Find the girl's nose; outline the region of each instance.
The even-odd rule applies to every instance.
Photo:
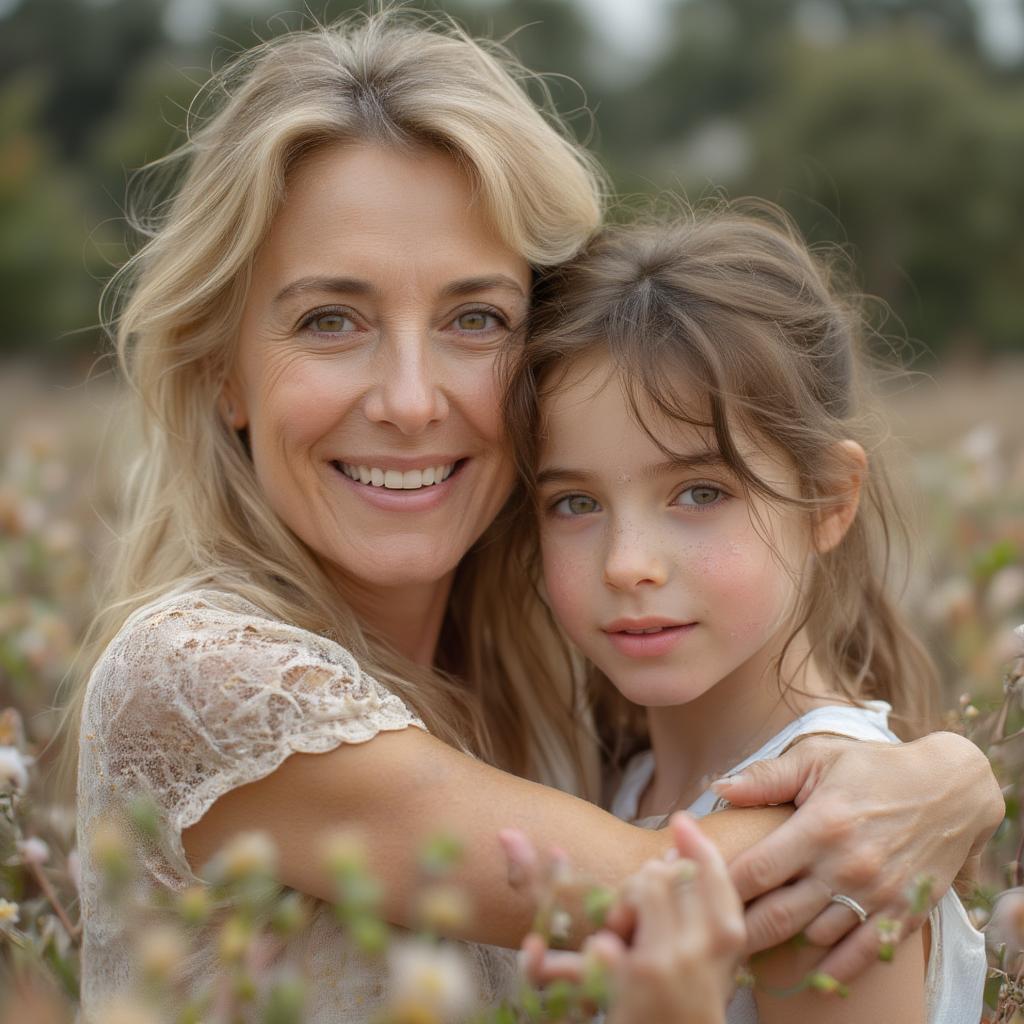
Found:
[[[448,416],[448,402],[436,370],[427,338],[405,336],[389,339],[384,356],[378,361],[375,369],[376,379],[367,397],[365,405],[366,415],[372,422],[391,424],[403,434],[412,436],[420,433],[432,423],[443,421]]]
[[[659,554],[655,545],[638,530],[619,529],[613,536],[605,558],[603,578],[606,585],[618,590],[631,590],[642,585],[663,586],[667,580],[667,568],[665,560]]]

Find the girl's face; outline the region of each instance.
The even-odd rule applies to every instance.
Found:
[[[328,566],[356,585],[373,589],[434,584],[446,578],[507,499],[513,475],[505,447],[495,369],[496,354],[526,310],[531,279],[528,262],[505,245],[475,198],[472,184],[451,158],[431,150],[405,151],[373,145],[328,146],[306,158],[289,177],[287,197],[257,255],[241,320],[236,367],[223,397],[234,427],[247,427],[256,476],[272,509]]]
[[[583,654],[598,666],[630,701],[647,706],[668,706],[692,701],[723,680],[746,672],[756,684],[783,644],[797,597],[796,576],[809,557],[809,540],[798,513],[747,495],[714,446],[713,433],[651,416],[659,440],[683,458],[670,461],[632,416],[619,377],[604,354],[581,357],[543,409],[545,434],[539,469],[540,532],[545,584],[553,612]],[[799,494],[794,470],[738,430],[735,438],[751,470],[785,495]],[[699,394],[681,397],[700,409]]]

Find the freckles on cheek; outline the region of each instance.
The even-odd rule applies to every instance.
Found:
[[[712,613],[721,616],[730,636],[736,639],[763,632],[767,628],[774,627],[787,607],[787,596],[790,589],[785,571],[775,560],[770,550],[763,544],[731,543],[701,546],[694,554],[693,564]]]
[[[564,629],[575,639],[582,630],[587,618],[586,609],[586,595],[591,585],[587,571],[588,561],[581,552],[575,552],[570,548],[552,544],[542,544],[542,561],[545,589],[554,615]]]

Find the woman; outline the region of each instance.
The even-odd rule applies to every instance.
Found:
[[[139,838],[151,886],[182,890],[227,837],[258,827],[278,844],[280,880],[313,898],[331,899],[331,882],[309,851],[341,823],[364,831],[392,922],[405,923],[415,850],[441,826],[461,836],[468,852],[457,879],[477,903],[467,941],[515,946],[530,925],[530,900],[510,889],[495,834],[515,823],[543,846],[557,841],[581,869],[614,885],[665,848],[665,838],[625,825],[573,794],[596,794],[598,768],[585,714],[572,697],[572,662],[504,538],[503,513],[514,479],[498,414],[497,356],[525,314],[533,273],[572,256],[600,222],[602,184],[590,158],[540,114],[514,80],[525,72],[501,53],[411,16],[382,15],[278,39],[244,55],[210,88],[224,100],[181,153],[189,166],[151,239],[124,272],[129,291],[117,324],[118,352],[143,414],[144,446],[132,477],[132,505],[107,608],[95,627],[97,666],[68,709],[72,727],[80,718],[79,829],[83,859],[83,1004],[86,1014],[130,979],[128,936],[103,901],[87,837],[138,786],[150,791],[161,809],[159,836]],[[802,745],[770,775],[751,778],[745,799],[784,803],[800,791],[810,806],[732,866],[742,898],[755,901],[746,919],[754,948],[775,944],[810,923],[810,937],[828,945],[849,932],[863,911],[920,925],[901,894],[914,875],[928,871],[940,890],[999,821],[1002,806],[982,756],[958,737],[939,735],[865,759],[839,741]],[[322,903],[306,933],[283,944],[279,959],[312,961],[318,978],[309,1020],[366,1020],[383,998],[377,967],[350,949]],[[768,808],[718,814],[706,828],[728,860],[776,826],[787,813]],[[871,919],[824,966],[851,976],[878,950]],[[482,998],[494,998],[507,983],[508,958],[475,945]],[[188,966],[197,982],[214,970],[211,931]]]

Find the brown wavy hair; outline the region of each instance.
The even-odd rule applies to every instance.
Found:
[[[904,737],[919,735],[933,723],[937,675],[933,662],[900,613],[890,592],[897,546],[908,534],[882,457],[878,417],[868,399],[869,366],[861,301],[842,295],[842,258],[813,253],[783,212],[770,204],[748,200],[689,209],[666,222],[607,227],[578,257],[546,274],[537,286],[526,339],[506,384],[505,409],[523,483],[522,531],[532,543],[531,576],[541,588],[533,500],[535,466],[544,435],[543,402],[562,387],[575,360],[594,352],[606,353],[624,383],[633,416],[669,458],[674,454],[644,423],[642,409],[712,432],[724,459],[749,492],[819,514],[845,490],[849,469],[837,442],[852,438],[868,451],[870,466],[854,521],[838,546],[820,555],[804,582],[786,650],[805,627],[817,665],[853,701],[882,698],[894,706],[893,726]],[[589,684],[605,739],[621,757],[642,739],[643,711],[626,702],[596,668],[589,668]],[[750,469],[734,441],[738,423],[789,456],[798,476],[800,497],[786,497]],[[682,380],[706,400],[688,406],[675,386]]]

